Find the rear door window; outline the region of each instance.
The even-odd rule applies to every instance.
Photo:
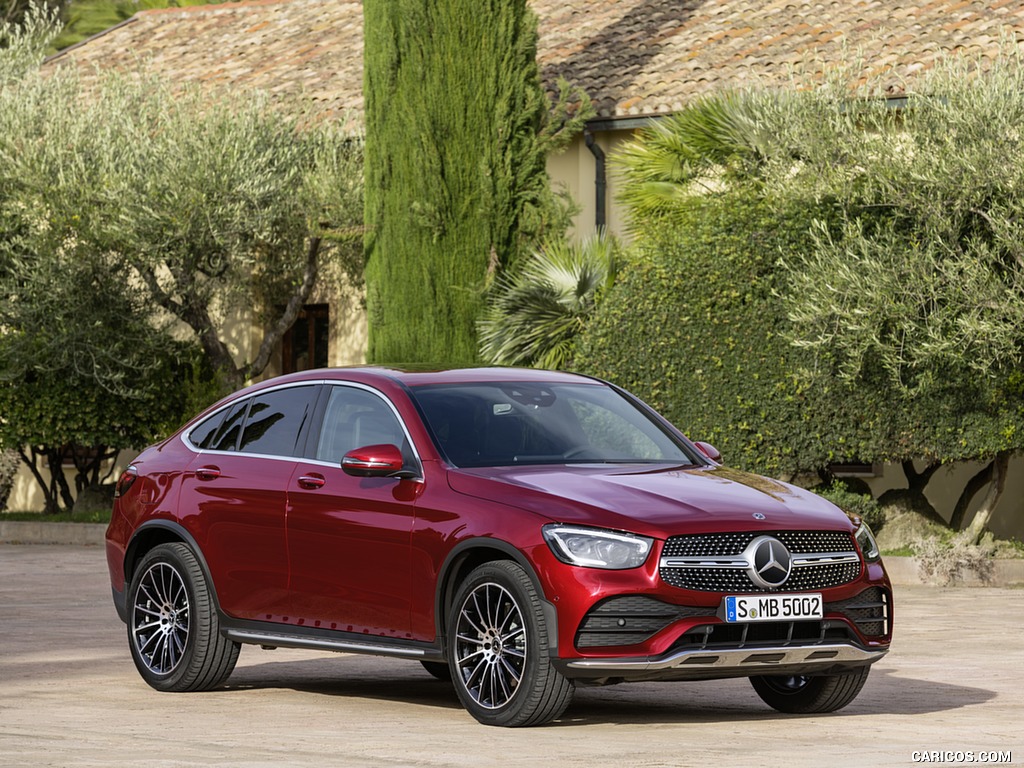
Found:
[[[275,390],[254,396],[251,400],[238,447],[240,452],[291,457],[298,454],[297,443],[312,409],[316,386],[297,386]]]

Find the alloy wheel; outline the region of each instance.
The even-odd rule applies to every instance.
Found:
[[[183,658],[190,631],[190,606],[186,584],[177,569],[167,562],[156,562],[142,575],[135,593],[132,614],[131,635],[140,659],[153,674],[166,675],[174,671]]]
[[[523,678],[527,661],[527,635],[521,610],[512,594],[499,584],[489,582],[478,585],[468,594],[459,611],[456,627],[455,656],[458,672],[468,693],[478,705],[486,709],[497,709],[506,705],[513,698]]]

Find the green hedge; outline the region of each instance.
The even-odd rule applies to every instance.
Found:
[[[638,394],[695,439],[707,440],[719,448],[728,464],[775,476],[819,470],[834,461],[899,461],[909,457],[944,460],[984,456],[1021,440],[1015,426],[1020,422],[1019,392],[969,389],[961,380],[947,391],[911,401],[889,388],[883,375],[853,387],[828,374],[826,361],[790,344],[785,335],[789,329],[780,298],[788,288],[777,262],[783,253],[810,247],[808,231],[814,219],[831,220],[834,212],[826,206],[781,203],[738,192],[700,198],[660,220],[648,220],[638,234],[631,260],[583,333],[575,362],[578,370],[612,380]]]
[[[639,236],[632,259],[584,333],[576,360],[578,370],[607,378],[637,393],[691,436],[715,444],[729,463],[774,475],[816,462],[817,457],[804,455],[814,441],[794,445],[789,425],[802,422],[801,388],[792,376],[794,349],[778,335],[782,321],[775,266],[782,250],[805,247],[813,210],[776,212],[760,201],[731,195],[701,199],[667,219],[651,222]]]

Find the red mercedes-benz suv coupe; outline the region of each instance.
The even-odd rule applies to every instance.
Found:
[[[126,625],[131,655],[144,680],[160,691],[199,691],[220,685],[230,676],[242,643],[374,654],[419,660],[434,676],[451,680],[464,707],[481,723],[508,726],[544,724],[565,712],[577,684],[749,677],[758,696],[779,711],[802,713],[835,711],[853,700],[892,639],[892,590],[869,528],[828,502],[797,487],[724,467],[714,447],[692,442],[644,403],[612,384],[579,375],[518,369],[475,369],[426,372],[358,368],[309,371],[253,385],[215,404],[166,440],[145,450],[120,477],[106,545],[114,602]]]

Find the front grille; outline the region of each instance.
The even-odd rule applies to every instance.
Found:
[[[681,557],[714,559],[740,556],[750,542],[758,536],[769,535],[783,543],[793,556],[839,553],[849,556],[850,562],[828,563],[815,563],[799,566],[794,566],[787,581],[776,589],[766,589],[753,583],[744,568],[716,567],[706,564],[682,567],[660,567],[660,575],[667,584],[682,589],[713,592],[792,592],[824,589],[849,583],[859,576],[862,567],[851,535],[845,532],[827,531],[792,531],[770,532],[758,531],[733,533],[682,535],[668,538],[662,553],[662,558]]]
[[[845,616],[854,623],[863,634],[869,636],[883,636],[888,633],[889,615],[888,611],[889,603],[889,596],[887,591],[880,587],[870,587],[852,598],[825,604],[825,611],[839,613]]]
[[[662,556],[724,556],[740,554],[755,537],[763,535],[770,535],[782,542],[793,553],[809,553],[833,551],[845,551],[853,549],[853,539],[849,533],[832,531],[789,531],[773,532],[758,531],[754,532],[697,534],[675,536],[667,539]]]
[[[649,597],[639,596],[627,596],[608,599],[594,607],[583,620],[577,633],[576,646],[582,648],[635,645],[643,642],[668,625],[682,618],[698,616],[715,616],[716,609],[672,605]]]

